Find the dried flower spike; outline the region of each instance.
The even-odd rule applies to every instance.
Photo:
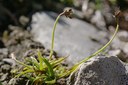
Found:
[[[71,19],[73,16],[73,10],[70,8],[65,8],[63,14],[61,14],[66,16],[66,17]]]
[[[119,10],[115,11],[115,15],[114,13],[115,17],[120,17],[118,16],[122,13],[120,12],[122,11]]]
[[[121,15],[121,11],[120,8],[116,8],[115,10],[114,17],[117,18]]]

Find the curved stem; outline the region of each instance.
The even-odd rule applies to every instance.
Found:
[[[54,38],[55,34],[56,26],[60,17],[61,16],[65,13],[63,12],[59,14],[55,21],[52,32],[52,38],[51,45],[50,54],[49,58],[52,59],[53,52],[54,44]]]
[[[117,23],[116,29],[112,37],[107,44],[106,44],[97,51],[91,55],[81,61],[72,67],[71,70],[72,72],[77,70],[77,69],[80,65],[81,64],[85,62],[91,58],[95,56],[107,48],[107,46],[109,46],[111,42],[112,42],[116,35],[118,31],[119,27],[119,25]]]

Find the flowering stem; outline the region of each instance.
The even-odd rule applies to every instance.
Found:
[[[51,45],[50,54],[49,58],[52,59],[53,52],[54,44],[54,38],[55,34],[56,26],[60,17],[61,16],[65,13],[63,12],[59,14],[55,21],[52,32],[52,38]]]
[[[69,73],[75,72],[81,64],[85,62],[91,58],[95,56],[107,48],[107,46],[109,46],[111,42],[112,42],[115,37],[117,33],[119,28],[118,22],[117,20],[117,24],[116,29],[112,37],[109,41],[108,43],[107,43],[97,51],[91,55],[81,61],[72,67]]]

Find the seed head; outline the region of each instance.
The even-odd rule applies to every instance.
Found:
[[[115,8],[114,18],[115,16],[115,18],[119,18],[121,15],[122,14],[120,8],[118,7],[119,8]]]
[[[63,13],[61,14],[63,15],[67,16],[66,17],[71,19],[73,16],[73,10],[70,8],[65,8]]]

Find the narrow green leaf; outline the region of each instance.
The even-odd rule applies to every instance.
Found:
[[[39,81],[37,80],[42,79],[42,84],[43,82],[43,80],[47,77],[44,75],[40,76],[38,76],[32,81],[31,85],[32,85],[36,82],[34,81]]]
[[[66,59],[66,57],[62,57],[57,60],[52,61],[51,63],[52,67],[54,67],[60,64],[62,64],[60,63]]]
[[[34,65],[32,66],[36,66],[36,67],[39,71],[40,67],[39,64],[37,60],[35,58],[31,57],[31,61],[30,62]]]
[[[33,70],[28,70],[24,71],[15,76],[15,77],[19,77],[26,74],[27,73],[31,73],[35,71]]]
[[[45,82],[45,83],[49,84],[53,84],[52,85],[56,83],[56,79],[52,79],[54,80],[46,81]]]
[[[38,52],[38,56],[39,56],[41,57],[38,57],[42,59],[41,63],[43,60],[46,65],[47,65],[48,71],[49,76],[54,78],[55,77],[53,69],[51,65],[48,60],[43,57],[40,52],[39,50]]]
[[[31,69],[33,67],[31,66],[30,66],[21,62],[20,61],[15,59],[16,62],[26,67]]]
[[[43,60],[41,52],[38,50],[37,53],[40,66],[39,64],[40,67],[40,71],[41,70],[43,69]]]

